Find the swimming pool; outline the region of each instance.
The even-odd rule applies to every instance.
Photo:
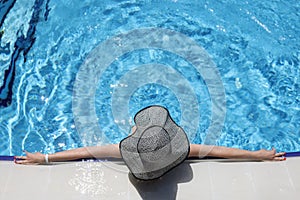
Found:
[[[299,17],[300,3],[295,0],[287,2],[283,1],[199,1],[195,0],[187,2],[179,0],[109,1],[84,1],[76,0],[68,1],[46,0],[8,0],[0,4],[1,31],[0,36],[1,45],[0,52],[0,155],[21,155],[23,149],[50,153],[86,145],[98,145],[118,142],[127,135],[135,112],[148,105],[157,104],[167,107],[175,121],[184,127],[191,141],[195,143],[210,143],[252,150],[274,147],[282,151],[300,151],[300,44],[298,36],[300,32]]]

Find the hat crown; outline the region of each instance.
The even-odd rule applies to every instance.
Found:
[[[162,159],[170,154],[171,149],[170,142],[170,137],[166,130],[162,127],[158,126],[152,126],[148,128],[142,133],[137,145],[137,149],[139,153],[142,160],[142,161],[147,162],[157,162],[157,161]]]
[[[161,126],[161,127],[165,126],[166,121],[168,117],[168,112],[165,108],[156,106],[152,106],[154,107],[150,107],[139,112],[138,112],[134,118],[135,123],[137,127],[144,128],[148,128],[154,125],[157,126]]]

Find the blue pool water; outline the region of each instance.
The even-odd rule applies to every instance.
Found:
[[[183,126],[187,133],[191,142],[215,144],[253,150],[261,148],[269,149],[273,147],[281,151],[300,151],[300,23],[300,4],[299,0],[285,1],[250,1],[224,0],[220,1],[146,0],[107,0],[103,1],[91,0],[68,0],[64,1],[52,0],[8,0],[0,2],[0,155],[20,155],[24,149],[49,153],[87,145],[98,145],[118,142],[127,135],[134,115],[139,109],[152,104],[158,104],[167,107],[175,121]]]

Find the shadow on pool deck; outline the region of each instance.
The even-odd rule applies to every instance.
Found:
[[[192,180],[193,178],[193,172],[191,167],[189,163],[185,162],[184,162],[163,176],[161,178],[149,181],[142,181],[135,178],[133,176],[130,172],[128,176],[130,181],[134,187],[135,187],[142,198],[142,199],[147,200],[159,199],[168,200],[172,200],[176,199],[178,187],[178,184],[182,183],[186,183]]]

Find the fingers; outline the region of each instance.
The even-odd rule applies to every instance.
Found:
[[[23,164],[29,162],[27,160],[27,156],[15,156],[14,158],[14,162],[17,164]]]
[[[274,156],[273,161],[285,161],[286,159],[286,157],[275,157]]]
[[[15,156],[15,160],[16,159],[22,160],[27,159],[27,156]]]
[[[15,163],[18,164],[27,164],[28,162],[28,160],[15,160]]]
[[[24,150],[22,151],[26,153],[26,156],[14,156],[14,162],[17,164],[24,164],[28,162],[27,160],[28,152]]]
[[[29,155],[30,153],[24,150],[25,151],[22,151],[26,153],[26,156],[15,156],[14,158],[14,162],[17,164],[35,164],[33,163],[32,163],[30,157],[29,159]]]
[[[15,162],[16,164],[29,165],[36,165],[39,163],[34,163],[28,160],[16,160]]]
[[[39,163],[36,163],[29,159],[25,156],[16,156],[14,160],[15,163],[17,164],[30,165],[34,165]]]
[[[271,151],[273,152],[274,156],[272,160],[275,161],[282,161],[286,160],[286,157],[284,157],[286,153],[284,152],[280,152],[276,153],[276,149],[273,147]]]
[[[275,154],[276,157],[283,156],[287,153],[284,152],[280,152]]]
[[[280,153],[276,153],[274,156],[273,160],[276,161],[282,161],[286,160],[286,157],[284,157],[286,153],[284,152],[278,152]]]

